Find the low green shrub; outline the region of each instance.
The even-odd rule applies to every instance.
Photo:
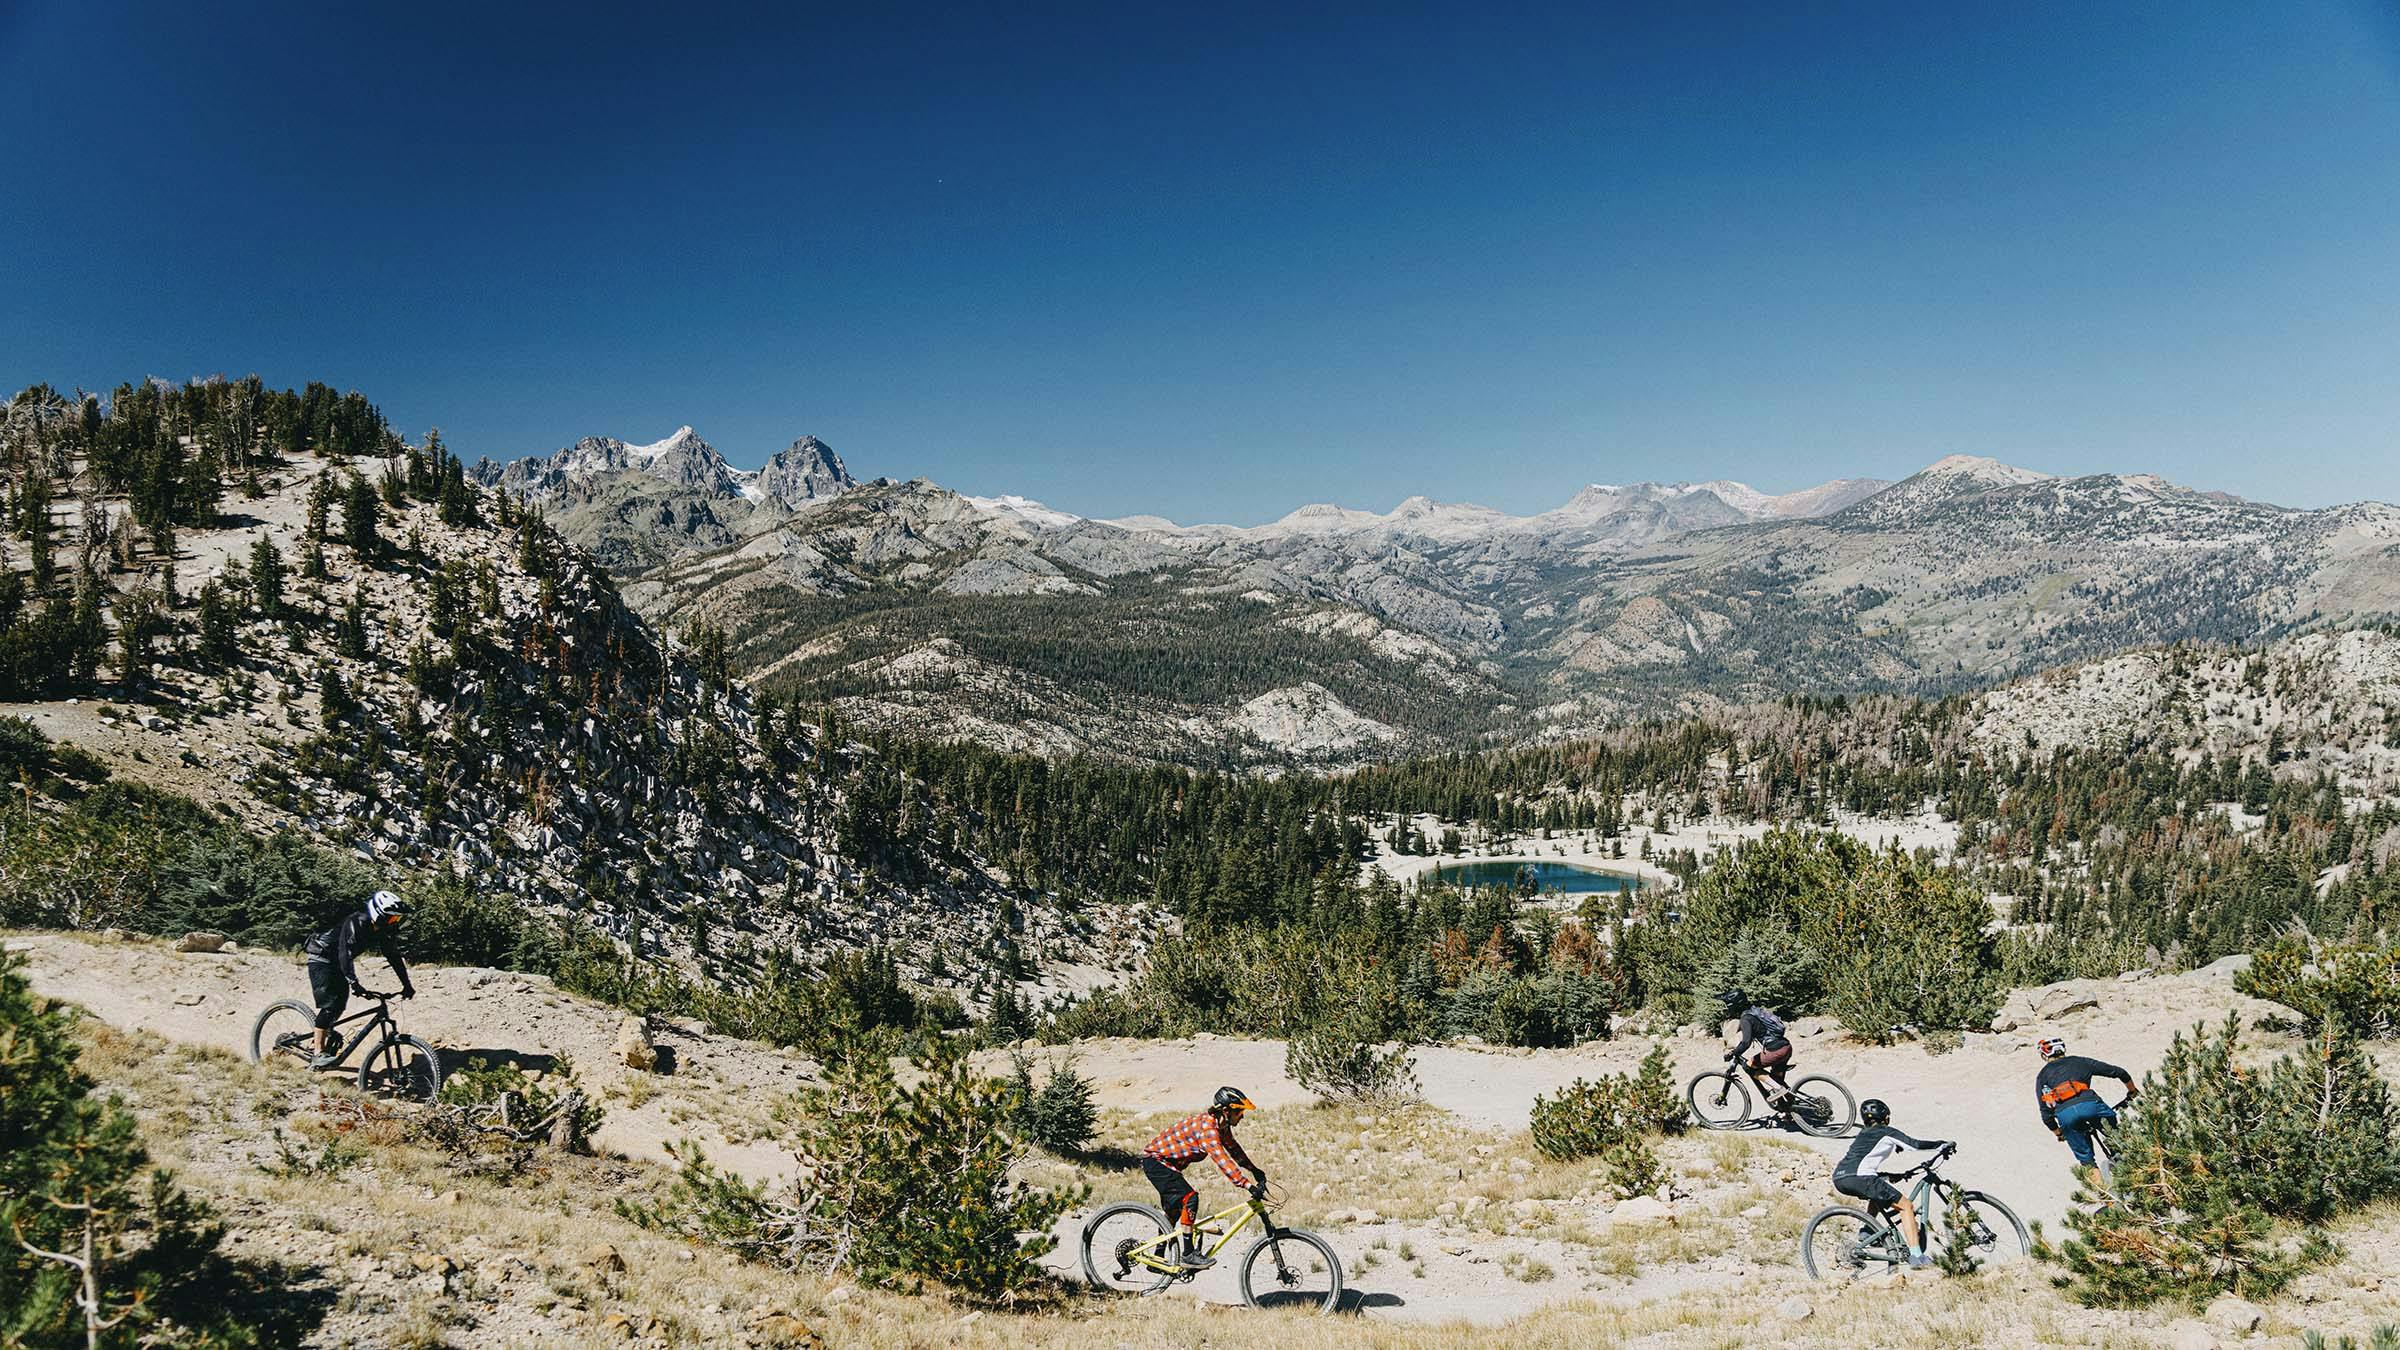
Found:
[[[2237,991],[2293,1009],[2310,1030],[2332,1020],[2349,1036],[2380,1039],[2400,1032],[2400,942],[2388,941],[2347,944],[2313,944],[2299,937],[2284,937],[2255,951],[2250,965],[2234,977]]]
[[[1329,1101],[1392,1106],[1416,1100],[1421,1091],[1414,1069],[1414,1058],[1405,1042],[1384,1043],[1366,1017],[1352,1013],[1336,1013],[1290,1037],[1286,1044],[1285,1072],[1303,1087]]]
[[[1671,1064],[1663,1044],[1655,1044],[1636,1073],[1606,1075],[1594,1081],[1579,1078],[1554,1094],[1538,1097],[1532,1110],[1531,1135],[1538,1152],[1561,1162],[1588,1157],[1599,1158],[1608,1171],[1610,1186],[1623,1198],[1654,1192],[1669,1179],[1649,1142],[1650,1136],[1679,1133],[1688,1126],[1688,1113],[1674,1089]]]
[[[904,1084],[889,1057],[871,1052],[833,1056],[823,1085],[803,1093],[786,1114],[797,1165],[794,1181],[773,1193],[715,1168],[689,1140],[677,1146],[679,1177],[655,1206],[620,1201],[619,1212],[645,1225],[719,1243],[754,1260],[779,1268],[849,1272],[863,1282],[906,1290],[934,1282],[973,1299],[1004,1304],[1029,1296],[1051,1280],[1037,1262],[1053,1245],[1052,1224],[1082,1199],[1082,1192],[1047,1192],[1011,1178],[1025,1152],[1012,1126],[1020,1095],[1007,1083],[973,1073],[960,1041],[930,1038],[911,1060],[912,1082]]]
[[[2400,1108],[2368,1055],[2331,1019],[2321,1025],[2306,1048],[2258,1069],[2241,1062],[2239,1019],[2231,1016],[2213,1035],[2202,1027],[2176,1041],[2112,1135],[2113,1167],[2105,1179],[2088,1175],[2063,1243],[2042,1253],[2066,1268],[2060,1282],[2081,1302],[2123,1307],[2174,1298],[2198,1306],[2220,1292],[2267,1295],[2331,1253],[2319,1227],[2335,1217],[2400,1193]]]

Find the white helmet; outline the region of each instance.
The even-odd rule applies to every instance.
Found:
[[[371,922],[379,924],[389,921],[396,921],[406,918],[410,907],[402,897],[388,890],[377,890],[367,902],[366,911]]]

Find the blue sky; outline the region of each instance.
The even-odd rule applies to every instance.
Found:
[[[2143,470],[2296,505],[2400,495],[2400,25],[2390,4],[1505,6],[892,8],[795,6],[773,19],[691,3],[667,9],[116,4],[0,1],[0,380],[88,385],[222,371],[364,389],[413,435],[434,424],[469,455],[538,453],[594,432],[651,440],[688,421],[741,464],[811,431],[868,474],[924,475],[970,492],[1019,491],[1080,512],[1256,522],[1313,499],[1382,508],[1411,492],[1532,511],[1591,481],[1735,477],[1777,490],[1853,473],[1895,477],[1947,452],[1988,454],[2049,471]]]

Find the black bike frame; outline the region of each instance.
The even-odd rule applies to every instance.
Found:
[[[369,1000],[375,1005],[363,1011],[338,1019],[334,1025],[335,1029],[363,1020],[384,1025],[392,1035],[398,1033],[397,1023],[389,1016],[388,1005],[392,995],[369,995]],[[365,1044],[370,1038],[366,1033],[374,1028],[369,1027],[359,1035],[347,1038],[340,1052],[335,1056],[334,1063],[339,1064],[346,1062],[352,1051]]]

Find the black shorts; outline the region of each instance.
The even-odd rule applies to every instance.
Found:
[[[1196,1209],[1197,1192],[1179,1171],[1166,1165],[1157,1158],[1145,1155],[1141,1161],[1144,1174],[1158,1192],[1162,1210],[1170,1224],[1181,1223],[1188,1211]]]
[[[1896,1205],[1902,1198],[1902,1192],[1889,1181],[1879,1176],[1845,1175],[1836,1174],[1833,1183],[1836,1192],[1867,1201],[1870,1205],[1881,1207]]]
[[[316,1027],[330,1030],[340,1018],[347,1005],[349,995],[347,986],[332,962],[311,960],[307,964],[310,982],[317,1009]]]

